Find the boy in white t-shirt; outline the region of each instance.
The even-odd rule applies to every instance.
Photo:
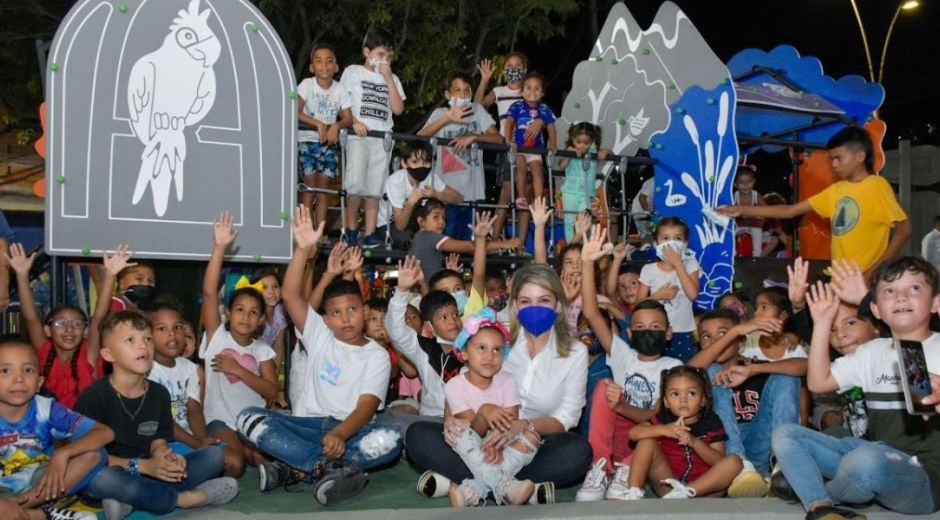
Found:
[[[364,237],[360,245],[365,248],[376,248],[382,243],[374,233],[377,226],[377,212],[389,166],[389,151],[385,150],[382,139],[365,137],[369,130],[385,132],[393,128],[393,115],[401,115],[406,97],[398,77],[392,71],[390,66],[393,50],[391,37],[383,31],[374,30],[367,35],[363,42],[362,53],[365,61],[364,65],[351,65],[344,70],[340,81],[350,92],[353,102],[352,112],[354,120],[352,127],[358,137],[352,136],[347,140],[344,187],[349,194],[345,219],[347,241],[353,245],[358,240],[358,212],[364,201],[365,221]]]
[[[861,386],[868,406],[869,440],[852,437],[836,438],[795,424],[778,426],[773,433],[773,449],[782,473],[807,512],[806,518],[860,518],[859,514],[847,509],[836,508],[835,504],[864,504],[874,500],[887,509],[904,514],[925,514],[940,510],[940,416],[917,417],[906,413],[896,341],[921,342],[931,380],[940,374],[940,334],[931,330],[931,315],[940,311],[940,286],[936,269],[920,258],[901,257],[885,263],[872,273],[871,311],[890,328],[892,337],[874,339],[862,345],[853,353],[829,362],[830,332],[841,304],[834,287],[819,282],[811,288],[807,300],[814,323],[806,382],[812,392],[847,391]],[[839,295],[843,297],[850,292],[840,279]]]
[[[353,104],[349,91],[340,83],[333,79],[338,70],[337,58],[334,50],[330,45],[321,43],[314,46],[311,52],[309,70],[314,76],[301,81],[297,88],[299,122],[316,127],[316,131],[302,130],[298,132],[300,160],[304,184],[318,188],[327,188],[330,179],[335,179],[337,172],[337,160],[339,129],[351,127],[353,120],[351,108]],[[316,221],[323,221],[327,218],[328,200],[326,192],[316,192]],[[306,191],[301,193],[301,202],[309,207],[314,198],[312,192]]]
[[[283,294],[284,305],[300,336],[307,353],[302,396],[292,417],[256,406],[243,410],[237,420],[240,433],[262,451],[277,460],[259,465],[261,491],[267,491],[290,482],[298,471],[307,480],[314,480],[316,500],[325,505],[335,503],[358,493],[368,482],[363,470],[386,464],[396,459],[400,453],[401,435],[397,428],[373,423],[376,410],[382,407],[390,376],[390,361],[386,350],[364,335],[365,318],[363,300],[357,283],[344,280],[331,281],[322,291],[325,316],[320,316],[301,295],[301,280],[309,251],[322,236],[323,222],[313,229],[308,208],[300,204],[293,222],[293,233],[297,246],[284,277]]]
[[[417,132],[419,136],[431,136],[451,140],[451,145],[439,148],[439,159],[433,168],[432,175],[440,178],[462,195],[464,201],[483,201],[486,197],[482,150],[471,150],[472,143],[486,143],[497,144],[503,141],[494,120],[483,106],[472,100],[472,81],[468,74],[458,72],[450,74],[445,82],[444,95],[449,105],[437,108],[432,112],[423,128]],[[446,226],[443,234],[456,239],[467,240],[471,239],[469,227],[473,220],[473,211],[471,207],[458,206],[448,200],[446,210]]]

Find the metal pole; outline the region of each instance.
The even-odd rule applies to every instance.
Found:
[[[898,180],[899,202],[906,214],[910,216],[911,212],[912,193],[911,186],[912,182],[911,143],[910,139],[901,139],[899,142],[898,152],[899,158],[899,176]],[[907,255],[912,254],[911,247],[911,242],[909,239],[905,244],[900,254]]]
[[[793,177],[793,184],[790,203],[794,203],[797,202],[799,197],[799,165],[801,164],[800,155],[803,152],[799,149],[792,149],[794,154],[791,158],[791,173]],[[791,241],[791,254],[794,259],[799,255],[799,249],[798,245],[799,239],[799,226],[794,231],[794,235]]]

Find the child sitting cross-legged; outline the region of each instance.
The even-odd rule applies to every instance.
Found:
[[[167,514],[175,508],[193,508],[226,503],[234,499],[238,492],[237,480],[229,477],[216,478],[222,473],[224,461],[221,446],[207,447],[182,455],[173,451],[168,444],[174,434],[169,392],[162,386],[146,379],[151,369],[154,351],[149,320],[135,311],[120,311],[109,315],[101,324],[101,356],[114,367],[111,375],[92,384],[79,397],[76,410],[86,416],[111,427],[116,437],[108,446],[108,465],[97,473],[83,492],[92,498],[101,500],[107,520],[120,520],[136,509],[156,514]]]
[[[320,284],[329,283],[322,291],[325,316],[319,315],[301,294],[301,280],[309,251],[321,238],[324,226],[322,221],[316,229],[312,226],[309,209],[301,204],[297,210],[293,224],[294,239],[297,245],[284,277],[283,296],[285,308],[299,333],[306,352],[301,399],[294,403],[293,417],[255,406],[245,409],[237,417],[238,431],[262,452],[277,460],[260,464],[260,489],[266,491],[301,480],[314,482],[315,498],[325,506],[352,497],[366,485],[367,478],[363,471],[392,462],[400,455],[401,433],[395,428],[373,422],[376,410],[383,405],[390,374],[390,361],[386,350],[364,335],[365,313],[359,285],[352,281],[322,279]]]
[[[514,377],[500,369],[510,349],[510,333],[496,318],[496,314],[490,309],[485,309],[478,314],[466,318],[455,346],[465,359],[467,368],[444,385],[447,398],[444,434],[445,439],[471,471],[473,478],[466,479],[459,485],[451,483],[449,493],[452,506],[459,507],[477,505],[492,493],[498,504],[520,505],[527,502],[535,490],[535,484],[529,480],[519,481],[514,476],[533,460],[541,440],[528,421],[521,421],[522,428],[514,431],[513,426],[518,418],[520,402]]]
[[[661,387],[662,408],[649,422],[638,425],[631,430],[630,439],[637,443],[633,456],[626,499],[639,499],[644,497],[644,485],[648,480],[659,497],[680,499],[723,494],[742,467],[741,459],[737,455],[725,453],[725,435],[721,420],[711,411],[710,386],[706,370],[681,364],[663,373]]]
[[[106,460],[101,448],[113,440],[114,434],[110,429],[67,408],[53,399],[36,395],[43,382],[36,353],[30,343],[13,337],[0,339],[0,449],[0,464],[4,469],[0,479],[0,518],[71,520],[92,519],[96,517],[93,513],[68,511],[51,507],[55,500],[76,493],[82,489]],[[21,509],[15,512],[11,504],[2,504],[7,499]],[[55,449],[55,444],[64,440],[69,442]]]
[[[146,306],[146,310],[151,321],[154,350],[154,362],[147,378],[165,387],[170,394],[173,422],[173,442],[170,447],[175,451],[184,454],[196,449],[212,446],[220,442],[208,436],[202,401],[198,365],[182,356],[185,339],[185,327],[181,312],[173,298],[158,296]],[[238,478],[243,474],[245,465],[241,450],[224,445],[223,452],[225,460],[225,475]]]

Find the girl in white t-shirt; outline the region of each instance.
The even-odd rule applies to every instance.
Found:
[[[227,327],[223,325],[219,311],[219,285],[221,268],[226,250],[235,240],[237,233],[232,215],[223,211],[218,220],[214,220],[214,247],[204,278],[202,311],[206,337],[200,348],[200,355],[205,361],[205,392],[204,413],[209,435],[222,441],[227,445],[243,451],[248,462],[256,465],[262,460],[260,454],[242,442],[236,432],[235,418],[242,409],[254,406],[264,407],[266,402],[277,398],[278,390],[275,363],[275,351],[267,344],[254,338],[264,316],[265,299],[256,288],[246,287],[234,291],[228,306],[229,318]]]
[[[694,255],[687,248],[689,230],[687,224],[677,217],[664,217],[658,222],[655,230],[656,250],[659,261],[644,266],[641,271],[637,301],[642,301],[648,299],[661,301],[666,309],[672,334],[671,340],[664,355],[688,363],[695,353],[696,349],[693,334],[695,327],[692,305],[699,293],[699,283],[700,269]]]
[[[445,385],[446,400],[444,437],[472,473],[474,478],[465,479],[459,486],[451,483],[449,494],[453,507],[475,506],[492,493],[498,504],[520,505],[527,502],[535,490],[535,484],[529,480],[520,481],[515,478],[516,473],[531,462],[540,443],[540,436],[530,427],[515,432],[512,427],[519,414],[520,402],[514,377],[500,369],[509,351],[510,334],[491,309],[485,308],[479,314],[464,318],[463,329],[456,339],[454,347],[466,361],[465,369]]]

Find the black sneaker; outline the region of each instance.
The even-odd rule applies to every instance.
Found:
[[[263,492],[269,491],[288,484],[292,473],[290,466],[280,461],[262,462],[258,467],[260,476],[259,489]]]
[[[770,482],[770,487],[773,494],[777,497],[789,503],[795,503],[799,501],[799,499],[793,490],[783,473],[776,468],[772,474]]]
[[[332,505],[346,500],[361,492],[368,482],[368,476],[357,465],[339,460],[331,459],[318,464],[318,471],[319,477],[314,486],[314,493],[318,502],[323,505]]]
[[[824,506],[808,512],[805,516],[806,520],[866,520],[866,515],[849,510],[837,508],[833,506]]]

